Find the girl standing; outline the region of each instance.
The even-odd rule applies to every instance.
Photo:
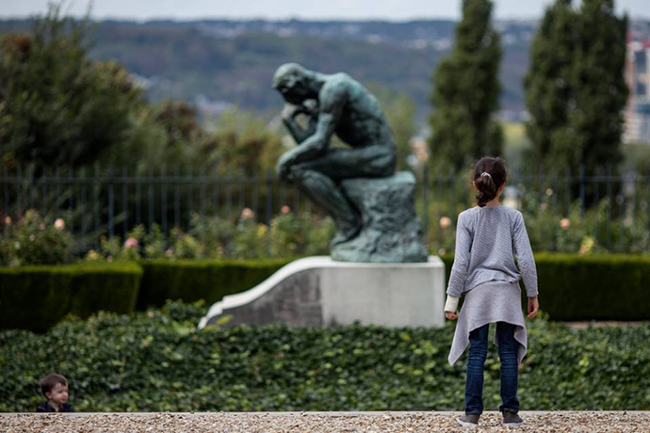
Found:
[[[504,189],[507,175],[504,161],[500,158],[484,157],[474,165],[473,185],[478,192],[477,205],[460,213],[458,218],[454,261],[447,290],[448,297],[445,306],[446,317],[450,320],[459,319],[448,359],[451,366],[458,360],[469,343],[465,398],[465,415],[457,420],[462,426],[476,426],[483,411],[482,397],[484,374],[484,364],[487,356],[489,323],[496,323],[495,343],[498,347],[501,364],[501,393],[502,404],[499,408],[505,425],[517,425],[524,422],[518,414],[519,402],[517,397],[518,369],[527,350],[527,336],[521,304],[521,290],[518,283],[521,278],[525,285],[528,297],[528,318],[536,317],[539,308],[536,269],[532,251],[521,212],[501,205],[499,198]],[[457,313],[458,300],[464,292],[465,297],[461,312]],[[512,255],[516,255],[519,269],[515,265]]]

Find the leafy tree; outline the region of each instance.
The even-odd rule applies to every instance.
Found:
[[[528,125],[528,133],[533,143],[533,153],[529,155],[530,161],[543,162],[547,167],[572,168],[574,173],[582,163],[588,173],[605,164],[617,164],[622,160],[621,137],[623,122],[621,113],[627,99],[627,90],[623,75],[625,61],[627,22],[627,17],[619,18],[614,13],[614,0],[584,0],[579,10],[572,9],[571,0],[557,0],[546,12],[531,49],[531,67],[525,81],[527,105],[532,118]]]
[[[575,133],[575,144],[580,150],[580,160],[591,170],[600,165],[617,164],[622,161],[621,138],[623,127],[622,112],[626,103],[628,92],[624,76],[628,22],[627,17],[618,18],[615,14],[614,0],[583,0],[576,25],[578,29],[577,46],[573,76],[575,88],[576,110],[571,110],[570,117],[571,130]]]
[[[251,112],[234,110],[223,112],[214,125],[214,131],[204,137],[198,146],[196,156],[202,164],[222,175],[229,173],[234,174],[240,172],[248,175],[265,174],[275,167],[276,162],[285,150],[282,135],[275,132],[264,122],[264,118]]]
[[[170,143],[174,143],[182,141],[190,141],[194,140],[201,135],[203,131],[197,119],[197,109],[184,101],[174,101],[166,99],[160,103],[160,108],[157,117],[158,122],[162,124],[170,138]]]
[[[433,161],[435,165],[451,165],[456,171],[468,167],[472,162],[484,155],[501,155],[503,135],[500,125],[492,118],[494,111],[498,108],[500,88],[498,77],[499,64],[502,52],[499,35],[491,24],[492,2],[488,0],[463,0],[463,17],[456,30],[454,47],[449,55],[441,60],[435,72],[433,93],[431,99],[435,109],[431,119],[433,134],[431,141]]]
[[[531,118],[527,125],[527,132],[533,145],[528,157],[529,161],[547,161],[549,165],[556,164],[563,168],[567,161],[579,159],[579,154],[570,136],[568,122],[570,107],[576,104],[572,83],[573,66],[576,48],[576,13],[571,7],[571,0],[558,0],[547,9],[532,43],[530,52],[531,64],[524,81],[526,93],[526,102]]]
[[[133,85],[128,72],[114,63],[93,61],[88,57],[86,44],[88,28],[87,20],[79,22],[71,18],[60,16],[60,6],[51,5],[46,17],[35,19],[32,32],[23,35],[9,34],[2,39],[0,50],[0,154],[7,160],[34,164],[40,166],[64,164],[74,166],[92,162],[106,150],[123,140],[131,127],[131,112],[136,105],[141,103],[141,91]]]

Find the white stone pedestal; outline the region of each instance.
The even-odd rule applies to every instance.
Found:
[[[295,326],[325,326],[348,325],[358,321],[364,325],[374,324],[391,327],[414,326],[436,327],[444,325],[445,266],[438,256],[430,256],[427,263],[355,263],[334,261],[328,256],[317,256],[298,260],[285,266],[259,285],[245,292],[229,296],[214,304],[199,324],[200,328],[216,322],[221,316],[230,315],[227,326],[240,324],[259,325],[271,323],[282,323]]]

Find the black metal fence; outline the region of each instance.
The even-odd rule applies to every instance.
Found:
[[[205,169],[174,167],[143,172],[125,167],[96,168],[75,170],[64,168],[46,169],[38,177],[17,167],[14,171],[4,168],[0,187],[2,214],[15,216],[28,209],[34,209],[45,215],[65,218],[69,228],[85,242],[96,243],[100,234],[123,236],[135,226],[142,224],[149,228],[156,223],[166,233],[173,227],[188,228],[193,213],[236,219],[244,207],[251,209],[259,222],[267,223],[287,205],[295,212],[321,213],[295,186],[280,182],[273,173],[246,175],[242,173],[208,174]],[[575,174],[568,169],[545,173],[542,169],[510,174],[503,198],[504,204],[518,208],[525,212],[537,212],[540,207],[559,215],[568,215],[573,207],[578,206],[581,216],[604,198],[608,198],[606,231],[608,240],[614,221],[631,221],[650,212],[650,173],[613,174],[611,166],[586,174],[583,167]],[[431,173],[426,168],[418,174],[416,206],[423,223],[423,230],[430,240],[441,238],[445,217],[454,220],[457,214],[473,204],[474,196],[469,173]]]

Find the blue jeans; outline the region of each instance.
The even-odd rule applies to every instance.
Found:
[[[500,395],[503,402],[498,411],[517,413],[519,409],[519,402],[517,397],[518,377],[518,360],[517,356],[518,344],[514,337],[515,325],[504,322],[497,322],[497,332],[499,344],[498,349],[501,362],[501,380]],[[488,337],[489,323],[470,332],[469,338],[470,342],[469,357],[467,364],[467,372],[465,398],[466,406],[465,413],[479,415],[483,413],[483,404],[482,397],[484,378],[484,365],[488,351]]]

